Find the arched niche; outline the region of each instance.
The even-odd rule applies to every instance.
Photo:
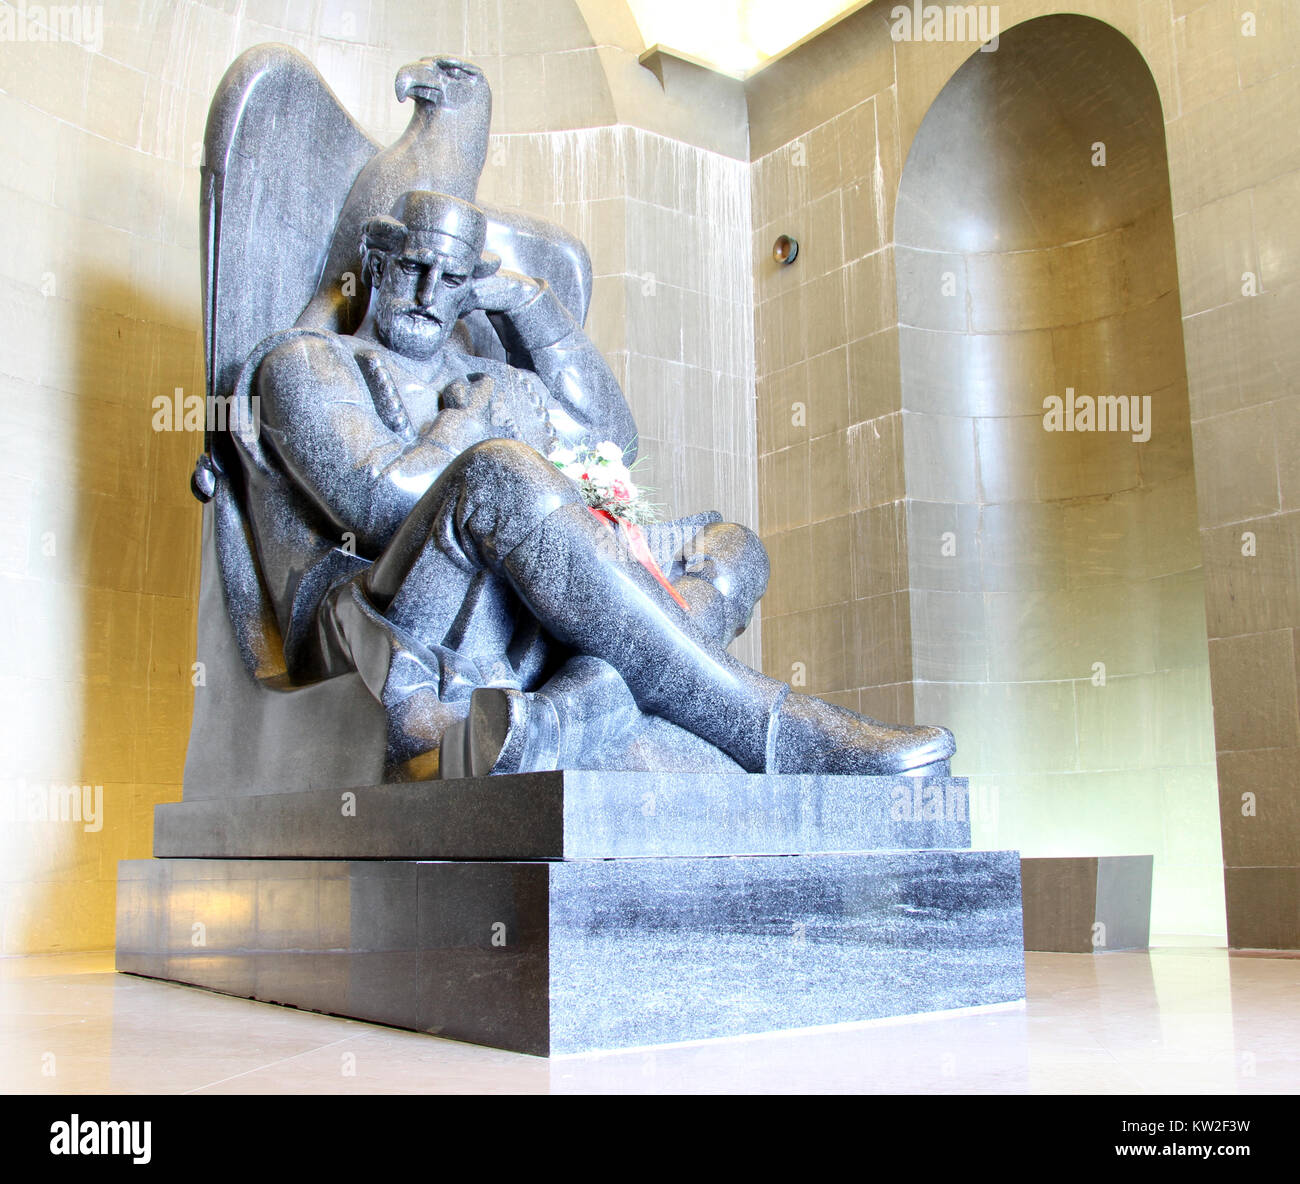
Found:
[[[918,130],[902,173],[896,221],[901,376],[916,718],[950,722],[960,740],[956,770],[973,776],[977,845],[1018,847],[1027,855],[1155,854],[1153,932],[1223,934],[1222,873],[1204,603],[1187,389],[1164,127],[1157,89],[1139,51],[1115,29],[1089,17],[1054,14],[1005,30],[996,52],[974,52],[939,93]],[[1096,401],[1090,426],[1083,401],[1124,396],[1128,428],[1111,402],[1102,431]]]

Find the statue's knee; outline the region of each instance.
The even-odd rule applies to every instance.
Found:
[[[459,465],[468,479],[480,481],[509,480],[516,476],[527,474],[535,475],[546,470],[557,471],[537,451],[527,444],[511,439],[489,439],[472,445],[461,454]]]
[[[728,523],[716,523],[706,527],[697,534],[686,556],[685,573],[707,580],[726,598],[744,606],[747,613],[765,592],[770,572],[769,560],[763,543],[754,532],[740,525]]]
[[[490,439],[471,446],[458,458],[459,481],[467,501],[475,507],[482,507],[486,501],[521,512],[537,504],[553,509],[557,495],[567,494],[573,487],[557,468],[527,444],[512,439]]]

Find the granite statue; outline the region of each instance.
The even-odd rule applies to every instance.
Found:
[[[218,768],[217,747],[245,727],[259,752],[276,746],[312,768],[305,784],[339,773],[350,751],[376,752],[375,711],[349,708],[361,687],[382,710],[382,780],[570,768],[878,774],[945,771],[954,743],[945,728],[888,725],[804,695],[745,666],[726,651],[767,586],[767,556],[754,533],[707,513],[645,528],[639,550],[626,527],[597,517],[546,454],[556,445],[615,440],[635,457],[636,428],[617,382],[582,330],[590,294],[590,263],[580,243],[543,220],[475,203],[491,101],[482,72],[453,58],[426,58],[398,74],[398,95],[417,101],[411,129],[385,153],[358,130],[307,62],[283,47],[258,47],[235,63],[213,102],[206,173],[208,398],[236,411],[226,429],[214,428],[193,484],[211,504],[203,559],[221,578],[204,584],[199,630],[225,628],[251,686],[197,713],[186,778]],[[303,120],[259,118],[271,104],[289,102]],[[316,708],[294,716],[282,702],[315,694]],[[350,275],[362,305],[343,298],[341,278]],[[323,707],[329,685],[346,689]]]
[[[117,896],[117,970],[535,1055],[631,1048],[1005,1002],[1024,997],[1018,852],[971,851],[966,781],[948,775],[952,736],[942,728],[891,727],[809,697],[740,664],[726,649],[765,591],[769,560],[755,534],[710,512],[661,522],[634,495],[635,424],[618,383],[584,331],[593,271],[582,242],[541,218],[485,204],[477,193],[492,99],[481,71],[452,57],[423,58],[398,72],[397,96],[415,103],[409,131],[387,150],[363,134],[302,55],[283,46],[256,46],[233,63],[212,101],[201,177],[208,432],[192,486],[204,505],[193,719],[182,800],[155,807],[154,859],[120,861]]]

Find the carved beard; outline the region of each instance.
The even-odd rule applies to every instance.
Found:
[[[377,334],[387,347],[400,355],[423,361],[431,359],[444,347],[455,325],[455,316],[449,322],[437,320],[433,315],[422,315],[420,305],[407,300],[383,297],[382,292],[375,312],[375,326]],[[423,310],[431,314],[433,310]]]

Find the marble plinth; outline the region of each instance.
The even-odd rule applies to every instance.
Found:
[[[1027,951],[1098,953],[1149,948],[1153,855],[1100,857],[1047,857],[1022,859],[1024,938]]]
[[[277,792],[234,798],[199,798],[155,807],[154,855],[165,858],[458,859],[511,860],[762,854],[970,847],[966,779],[948,777],[876,777],[563,771],[384,785],[356,789]]]
[[[119,873],[117,961],[118,970],[528,1053],[552,1055],[758,1033],[1018,1000],[1024,996],[1019,859],[1015,852],[916,850],[804,855],[485,861],[262,859],[169,859],[122,862]]]

